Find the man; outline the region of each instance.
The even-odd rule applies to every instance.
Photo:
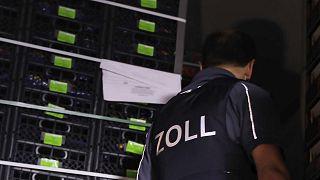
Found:
[[[137,180],[251,180],[255,179],[264,180],[286,180],[290,179],[282,158],[281,152],[277,140],[277,120],[271,99],[268,93],[262,89],[246,81],[251,78],[255,57],[255,47],[251,38],[244,33],[230,30],[212,34],[207,39],[204,46],[202,67],[206,68],[196,75],[192,82],[162,108],[148,134],[144,154],[138,172]]]

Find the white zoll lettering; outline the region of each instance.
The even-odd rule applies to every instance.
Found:
[[[185,142],[194,140],[199,138],[199,136],[200,134],[200,138],[211,136],[215,136],[216,135],[216,131],[212,131],[208,132],[206,130],[206,121],[205,116],[201,116],[200,121],[200,130],[199,134],[193,134],[195,135],[190,135],[190,122],[189,120],[185,121],[185,129],[184,140]],[[171,148],[177,145],[180,141],[182,137],[182,133],[183,129],[178,125],[174,125],[171,127],[166,131],[165,137],[165,143],[166,147],[170,147]],[[164,133],[165,133],[164,131],[162,131],[156,135],[155,140],[157,140],[158,139],[156,151],[156,155],[158,156],[159,154],[165,150],[165,146],[160,148]],[[171,139],[173,142],[170,141],[170,135],[174,130],[177,132],[177,136],[176,136],[174,141]]]
[[[216,131],[208,132],[206,132],[205,125],[205,116],[201,116],[201,137],[213,136],[216,135]]]
[[[160,132],[160,133],[156,135],[155,139],[159,138],[157,145],[156,154],[157,155],[159,155],[164,149],[164,147],[162,147],[159,151],[161,141],[164,133],[164,131]]]
[[[180,126],[179,125],[175,125],[173,126],[167,131],[166,136],[166,144],[168,147],[172,147],[178,144],[181,139],[182,134],[182,130]],[[174,142],[170,142],[170,134],[172,130],[177,130],[177,137],[175,141]]]
[[[195,139],[199,136],[197,134],[190,136],[189,135],[189,128],[190,130],[189,125],[189,120],[185,122],[185,142],[191,140]]]

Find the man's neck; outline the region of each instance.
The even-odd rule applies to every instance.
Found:
[[[245,80],[244,69],[245,68],[239,67],[238,67],[230,65],[219,65],[215,67],[220,68],[221,68],[226,70],[232,73],[236,78]]]

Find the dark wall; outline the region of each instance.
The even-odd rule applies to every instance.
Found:
[[[201,10],[202,12],[201,4],[199,0],[188,0],[187,20],[186,27],[185,46],[186,51],[200,51],[203,37],[202,27]]]
[[[276,109],[279,113],[281,125],[280,129],[282,133],[281,138],[288,165],[293,178],[297,180],[302,179],[303,159],[303,154],[302,129],[300,116],[301,108],[299,104],[300,94],[300,80],[303,68],[304,54],[303,50],[304,48],[304,20],[303,1],[297,0],[283,0],[279,1],[261,0],[203,0],[199,1],[193,0],[189,0],[188,21],[186,35],[186,50],[195,51],[200,51],[202,42],[208,34],[214,31],[232,27],[248,33],[253,37],[257,46],[258,54],[252,81],[270,92],[274,100]]]

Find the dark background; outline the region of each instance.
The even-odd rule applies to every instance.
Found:
[[[190,54],[200,54],[202,43],[208,34],[215,31],[228,28],[235,28],[250,34],[255,41],[258,53],[252,81],[270,92],[274,100],[275,106],[279,114],[281,125],[279,129],[281,133],[281,138],[287,165],[291,173],[292,179],[297,180],[303,179],[303,169],[304,161],[302,136],[303,120],[303,100],[300,95],[303,81],[303,73],[305,58],[305,22],[304,1],[296,0],[283,0],[279,1],[261,0],[257,1],[253,0],[189,0],[186,34],[186,52],[188,58]]]

